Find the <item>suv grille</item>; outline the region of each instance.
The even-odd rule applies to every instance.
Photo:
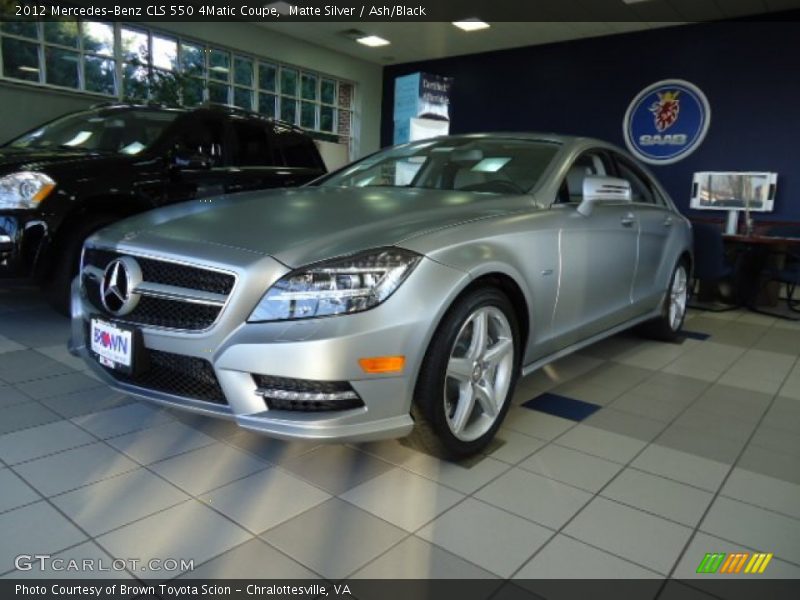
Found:
[[[134,257],[142,272],[143,288],[139,290],[140,299],[133,311],[121,317],[116,317],[104,308],[100,295],[100,281],[89,274],[92,269],[95,274],[102,274],[108,264],[124,254],[102,249],[86,248],[84,254],[82,279],[89,301],[100,313],[117,320],[137,325],[196,331],[208,329],[217,319],[222,310],[222,302],[205,302],[202,296],[212,294],[224,298],[230,293],[235,282],[235,275],[150,258]],[[146,284],[165,285],[180,289],[181,297],[194,298],[190,301],[159,296],[147,290]]]

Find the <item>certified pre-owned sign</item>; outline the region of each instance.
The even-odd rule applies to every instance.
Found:
[[[630,151],[642,161],[652,164],[669,164],[679,161],[693,152],[702,142],[708,130],[710,119],[710,108],[707,98],[698,87],[687,81],[675,79],[658,81],[643,90],[633,99],[626,112],[623,123],[623,131],[626,144]]]

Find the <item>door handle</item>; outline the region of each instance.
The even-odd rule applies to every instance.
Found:
[[[671,217],[666,217],[663,222],[663,226],[666,227],[671,227],[673,224],[673,218]]]
[[[635,216],[631,213],[629,213],[621,217],[621,224],[626,227],[632,227],[635,222]]]

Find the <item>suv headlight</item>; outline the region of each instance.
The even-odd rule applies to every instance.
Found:
[[[373,308],[387,299],[401,284],[421,259],[420,255],[403,249],[386,248],[322,262],[290,272],[273,285],[265,294],[250,316],[249,321],[258,322],[309,318],[360,312]]]
[[[29,209],[35,207],[48,196],[55,186],[55,182],[44,173],[23,171],[0,177],[0,209]]]

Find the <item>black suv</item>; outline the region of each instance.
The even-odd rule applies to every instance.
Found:
[[[116,220],[166,204],[236,192],[303,184],[325,173],[324,163],[312,139],[299,128],[228,107],[175,109],[152,106],[109,105],[67,115],[41,126],[0,147],[0,277],[35,276],[42,286],[50,303],[65,314],[68,310],[69,286],[78,269],[83,241],[96,230]]]

